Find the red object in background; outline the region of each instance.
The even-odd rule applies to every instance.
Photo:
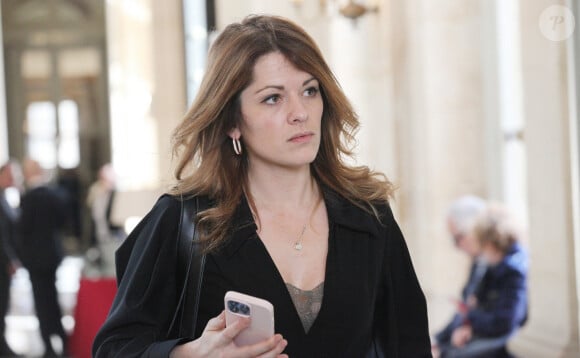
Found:
[[[110,308],[117,290],[115,278],[103,278],[97,279],[81,278],[74,315],[75,323],[74,329],[69,341],[69,352],[72,358],[91,358],[91,349],[94,338],[96,334],[105,320]]]

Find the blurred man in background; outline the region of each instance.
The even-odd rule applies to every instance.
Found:
[[[45,357],[57,356],[56,349],[62,354],[66,348],[67,336],[61,323],[62,313],[59,305],[56,287],[56,271],[63,258],[62,237],[62,230],[67,219],[66,214],[65,201],[59,191],[49,185],[47,176],[43,168],[36,161],[28,159],[22,163],[26,186],[26,190],[22,198],[18,249],[18,253],[24,267],[28,270],[32,287],[36,312],[40,326],[41,335],[45,348]],[[53,340],[57,342],[60,347],[53,346]]]
[[[483,213],[486,207],[486,202],[477,196],[469,195],[457,198],[450,206],[446,216],[448,230],[456,247],[467,255],[468,255],[471,261],[471,266],[468,278],[461,293],[461,298],[457,303],[457,309],[449,323],[439,332],[435,336],[433,340],[434,351],[434,355],[438,356],[440,347],[449,345],[451,342],[453,330],[462,323],[469,298],[474,294],[484,275],[486,270],[486,265],[484,261],[480,259],[480,249],[477,241],[471,233],[478,217]]]
[[[17,193],[21,175],[19,164],[13,160],[9,160],[0,167],[0,356],[17,356],[8,345],[5,336],[5,319],[9,306],[11,277],[18,265],[18,260],[15,253],[14,244],[17,239],[17,223],[19,214],[17,204],[11,200],[9,190],[13,188]]]

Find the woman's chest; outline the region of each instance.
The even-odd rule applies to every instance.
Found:
[[[324,281],[329,243],[329,229],[326,211],[319,210],[317,215],[300,219],[283,216],[273,216],[265,215],[258,230],[257,235],[273,264],[284,282],[303,290],[310,290],[318,286]]]
[[[322,302],[319,313],[308,335],[304,333],[301,321],[288,290],[284,279],[265,247],[257,237],[249,238],[232,253],[208,256],[202,290],[201,310],[206,312],[209,319],[223,310],[223,296],[229,289],[259,297],[269,301],[274,305],[276,331],[291,336],[296,340],[320,334],[329,338],[359,329],[364,331],[370,328],[375,309],[375,303],[380,293],[383,280],[382,246],[374,239],[369,238],[363,233],[349,233],[331,230],[326,258],[324,264],[324,286]]]

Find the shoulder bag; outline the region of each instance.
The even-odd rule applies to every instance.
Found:
[[[196,196],[190,199],[184,199],[182,194],[180,199],[181,205],[181,213],[178,230],[178,237],[177,244],[178,258],[177,282],[183,282],[183,286],[175,312],[167,332],[167,338],[195,338],[197,320],[203,275],[206,256],[203,254],[199,244],[199,230],[196,230],[195,223],[195,218],[199,212],[205,210],[208,206],[207,201],[203,198]],[[194,304],[186,304],[192,302]]]

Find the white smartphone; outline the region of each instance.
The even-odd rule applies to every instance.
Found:
[[[274,309],[272,304],[266,300],[252,296],[233,291],[228,291],[225,295],[224,300],[226,316],[226,327],[243,317],[250,317],[251,321],[250,325],[238,334],[233,340],[237,346],[249,345],[257,343],[267,339],[274,335]]]

